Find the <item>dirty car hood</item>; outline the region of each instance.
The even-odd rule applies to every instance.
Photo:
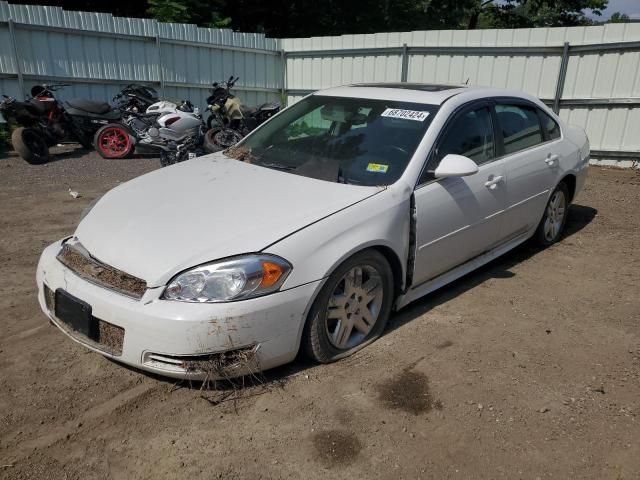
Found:
[[[256,166],[230,159],[220,153],[202,157],[149,173],[116,187],[101,198],[78,226],[75,236],[93,257],[107,264],[145,280],[150,287],[164,285],[177,273],[192,266],[234,255],[260,251],[291,233],[379,192],[381,188],[338,184]]]

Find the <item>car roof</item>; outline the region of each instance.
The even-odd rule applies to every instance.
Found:
[[[524,92],[515,90],[489,87],[465,85],[437,84],[403,83],[392,82],[394,83],[366,83],[335,87],[317,91],[314,95],[375,99],[402,101],[427,104],[439,106],[452,97],[460,95],[460,100],[468,101],[474,99],[489,97],[515,97],[529,100],[537,104],[542,105],[540,100]]]
[[[449,98],[460,93],[477,88],[464,85],[431,84],[413,83],[403,83],[391,82],[389,83],[370,83],[356,84],[338,87],[329,88],[315,92],[314,95],[347,97],[366,98],[388,100],[394,100],[429,104],[436,105],[440,105]]]

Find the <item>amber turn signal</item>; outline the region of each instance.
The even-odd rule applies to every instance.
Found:
[[[259,287],[266,288],[271,286],[277,283],[280,278],[283,274],[283,269],[280,265],[271,262],[263,261],[262,263],[263,277]]]

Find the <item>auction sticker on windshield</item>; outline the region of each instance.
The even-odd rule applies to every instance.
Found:
[[[428,116],[430,112],[422,111],[418,111],[399,109],[387,108],[381,115],[382,117],[386,117],[419,121],[424,121]]]
[[[387,173],[388,169],[388,165],[379,164],[373,163],[369,163],[366,170],[369,172],[382,173]]]

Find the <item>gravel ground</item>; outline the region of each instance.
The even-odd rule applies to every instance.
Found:
[[[571,207],[566,238],[546,251],[526,244],[489,265],[393,315],[384,337],[354,356],[331,365],[312,365],[302,360],[267,373],[265,381],[236,392],[232,389],[201,391],[196,386],[177,384],[123,367],[81,347],[50,326],[36,304],[34,276],[38,255],[46,244],[71,233],[84,206],[113,186],[158,167],[157,159],[110,161],[67,148],[46,166],[28,166],[20,158],[0,153],[0,294],[0,479],[115,479],[366,478],[395,479],[409,478],[559,478],[640,479],[640,298],[638,294],[640,258],[640,172],[592,168],[586,188]],[[69,187],[82,195],[75,200],[68,194]]]

